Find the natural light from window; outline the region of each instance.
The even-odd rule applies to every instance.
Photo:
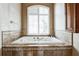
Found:
[[[28,15],[27,19],[28,17],[27,24],[28,24],[27,27],[27,35],[49,35],[50,30],[49,32],[50,28],[49,27],[49,8],[46,6],[38,5],[34,5],[27,8],[27,17]]]

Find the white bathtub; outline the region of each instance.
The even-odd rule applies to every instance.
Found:
[[[44,45],[53,44],[58,44],[58,43],[62,44],[63,42],[60,40],[54,37],[38,37],[40,38],[34,37],[29,37],[23,36],[25,37],[22,37],[12,42],[11,44],[32,44],[39,45],[46,44]]]

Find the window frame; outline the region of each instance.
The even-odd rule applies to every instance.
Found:
[[[49,35],[38,35],[41,36],[47,36],[51,35],[54,36],[55,35],[54,26],[54,3],[24,3],[20,4],[22,5],[22,12],[21,10],[22,14],[22,18],[20,19],[22,19],[21,24],[22,22],[21,29],[21,35],[24,36],[28,36],[27,33],[27,26],[26,28],[27,24],[26,21],[27,23],[27,9],[29,6],[36,5],[41,5],[46,6],[50,8],[50,25],[49,23],[50,27],[50,31]],[[38,36],[36,35],[28,35],[31,36]],[[52,33],[53,33],[53,34],[52,35]]]

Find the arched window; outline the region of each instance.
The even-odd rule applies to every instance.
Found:
[[[49,32],[50,29],[49,26],[49,8],[47,6],[39,5],[32,5],[34,6],[29,6],[27,9],[27,35],[49,35],[50,30]]]

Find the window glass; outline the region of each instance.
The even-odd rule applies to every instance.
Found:
[[[27,11],[28,9],[28,16],[27,14],[28,18],[28,23],[27,21],[28,25],[27,27],[29,27],[27,29],[29,30],[27,31],[29,36],[30,35],[48,35],[49,33],[49,8],[45,6],[36,5],[28,7]]]
[[[49,20],[47,19],[49,19],[48,15],[42,15],[40,16],[39,17],[39,29],[40,27],[39,32],[41,34],[49,34]]]
[[[35,34],[34,35],[38,34],[38,19],[37,21],[38,17],[37,15],[29,15],[28,18],[28,27],[27,25],[28,29],[27,27],[28,31],[27,31],[30,36],[31,33],[31,35]]]
[[[38,7],[29,7],[28,10],[28,14],[38,14]]]
[[[39,14],[49,14],[49,13],[48,9],[50,8],[44,7],[39,7]]]

